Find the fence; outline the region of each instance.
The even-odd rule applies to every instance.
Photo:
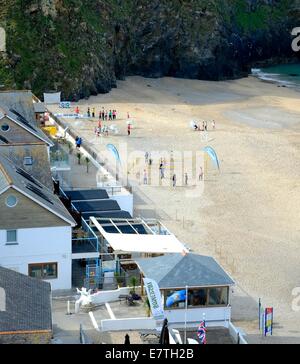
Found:
[[[98,152],[84,141],[83,140],[82,146],[82,150],[83,148],[95,162],[105,168],[112,176],[116,176],[117,175],[117,171],[113,169],[108,165],[101,159],[101,153]],[[57,117],[51,112],[48,110],[49,114],[54,121],[58,125],[65,130],[69,135],[69,136],[75,140],[77,135],[74,131],[69,128],[68,127],[62,120]],[[122,187],[124,188],[130,193],[132,193],[132,186],[126,180],[126,184]]]

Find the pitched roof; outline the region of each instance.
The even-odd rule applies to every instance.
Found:
[[[32,94],[30,91],[16,91],[12,92],[0,92],[0,119],[2,119],[6,114],[11,120],[19,125],[35,136],[43,141],[47,144],[51,146],[53,145],[52,141],[46,136],[40,128],[36,125]]]
[[[58,197],[49,189],[39,181],[22,169],[17,167],[6,157],[0,154],[0,170],[5,178],[5,179],[2,183],[14,188],[54,214],[73,226],[77,224],[71,216]]]
[[[184,256],[180,254],[172,254],[155,258],[145,259],[136,259],[136,262],[146,278],[154,279],[158,284],[160,288],[183,288],[187,286],[190,287],[215,286],[233,285],[234,281],[212,257],[193,254],[188,254]]]
[[[51,167],[49,159],[48,148],[45,144],[32,144],[28,145],[18,145],[0,146],[0,153],[7,157],[15,166],[24,169],[44,185],[51,189],[53,188],[53,184],[51,171]],[[32,164],[28,165],[24,164],[25,158],[30,156],[32,159]]]
[[[9,183],[7,178],[5,174],[1,169],[1,165],[0,167],[0,192],[5,189],[5,188],[9,186]]]
[[[5,311],[0,311],[0,333],[20,331],[39,331],[43,330],[52,331],[51,303],[51,287],[50,283],[34,278],[29,277],[6,268],[0,266],[0,289],[3,288],[5,293]],[[2,300],[4,298],[2,294],[1,296]]]

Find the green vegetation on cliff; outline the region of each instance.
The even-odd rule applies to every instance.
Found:
[[[78,98],[101,92],[106,92],[116,85],[116,79],[133,74],[155,77],[166,75],[171,76],[210,79],[223,79],[244,76],[253,62],[266,60],[273,57],[290,57],[290,35],[288,31],[293,22],[290,11],[298,0],[171,0],[8,0],[0,0],[0,26],[6,30],[6,53],[0,53],[0,83],[8,88],[30,88],[40,96],[44,90],[63,90],[65,97]]]

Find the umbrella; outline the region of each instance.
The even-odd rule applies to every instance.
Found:
[[[169,340],[169,336],[168,321],[166,318],[163,323],[163,327],[162,328],[160,337],[159,342],[159,344],[165,345],[169,345],[170,341]]]
[[[125,340],[124,345],[130,345],[130,338],[128,334],[125,335]]]

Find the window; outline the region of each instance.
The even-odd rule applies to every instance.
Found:
[[[209,291],[209,305],[214,305],[212,306],[219,305],[227,305],[228,303],[228,287],[219,287],[215,288],[210,288]]]
[[[17,230],[7,230],[6,234],[7,236],[6,241],[8,245],[11,244],[16,244],[17,242]]]
[[[165,308],[168,309],[178,309],[185,308],[186,300],[186,290],[184,289],[180,289],[182,290],[171,290],[165,291],[165,296],[164,294],[165,300]]]
[[[23,162],[25,166],[31,166],[33,163],[33,158],[31,157],[24,157],[24,161]]]
[[[188,308],[206,307],[213,306],[227,306],[229,301],[229,287],[206,287],[204,288],[194,288],[188,289],[188,297],[187,302]],[[165,302],[165,309],[173,310],[174,309],[184,309],[186,302],[186,289],[179,289],[177,290],[167,290],[164,292]]]
[[[189,298],[188,302],[189,306],[194,307],[201,306],[205,306],[207,305],[207,301],[208,289],[204,288],[201,288],[197,289],[191,289],[187,292],[189,292]]]
[[[13,195],[9,195],[6,199],[6,203],[7,207],[10,207],[11,208],[16,206],[18,202],[18,199]]]
[[[57,278],[57,263],[40,263],[38,264],[30,264],[29,267],[29,276],[31,277],[43,279],[53,279]]]
[[[3,124],[1,125],[1,129],[4,133],[5,132],[9,131],[10,128],[8,124]]]

